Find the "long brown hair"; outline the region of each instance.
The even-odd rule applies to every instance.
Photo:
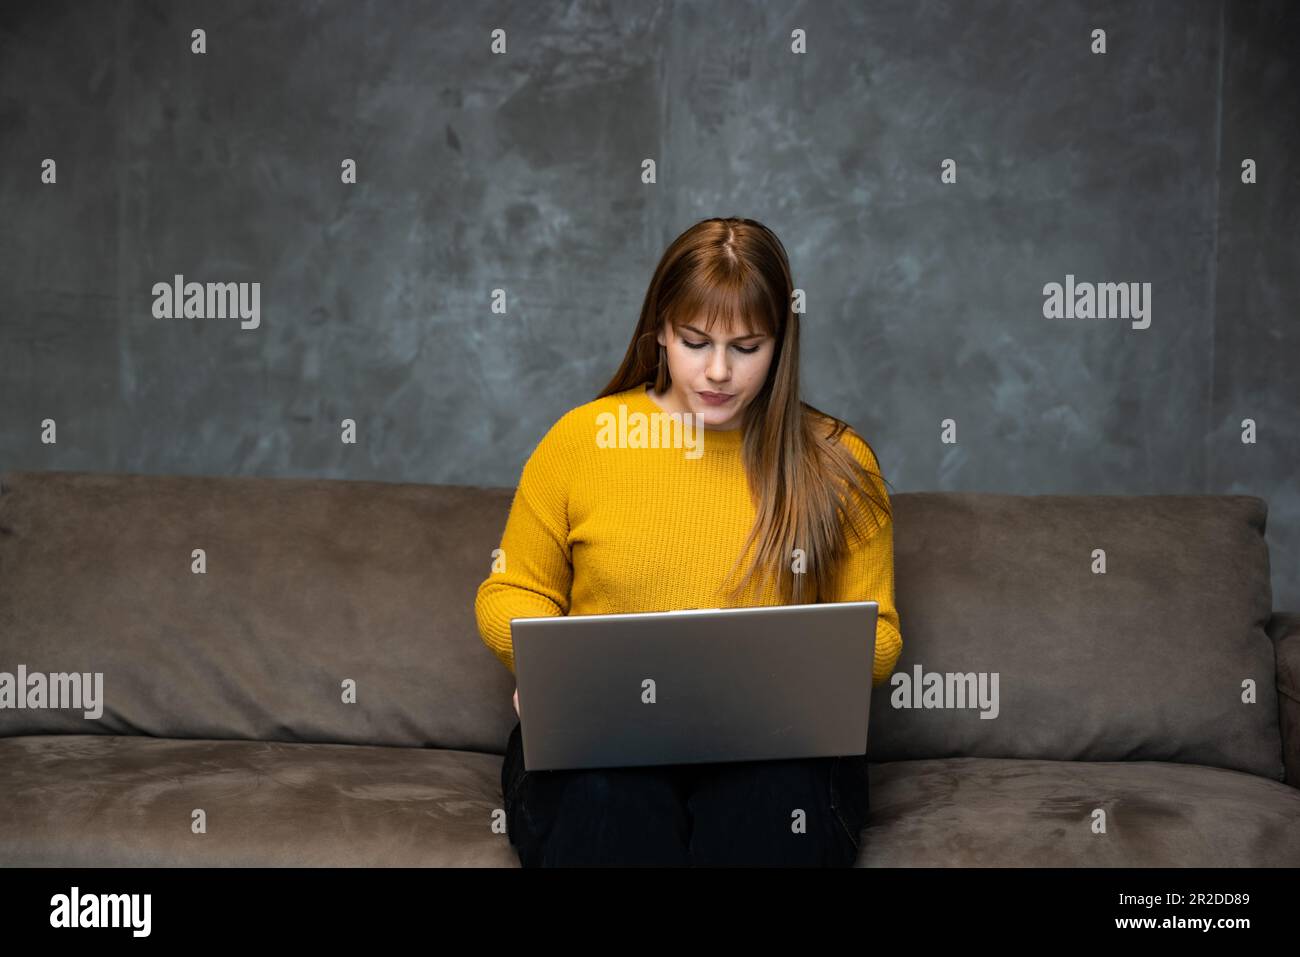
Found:
[[[884,476],[863,466],[841,435],[864,444],[875,462],[875,451],[843,421],[799,399],[799,319],[793,308],[793,283],[786,251],[777,236],[765,226],[747,218],[713,218],[700,221],[676,238],[663,254],[648,287],[635,333],[620,367],[597,399],[652,382],[660,395],[671,386],[666,350],[656,342],[659,330],[687,323],[748,328],[773,336],[776,346],[765,384],[746,409],[742,421],[742,457],[756,511],[755,522],[728,576],[734,573],[755,540],[759,547],[745,575],[729,594],[734,601],[759,569],[766,569],[779,594],[789,596],[789,603],[817,603],[830,595],[836,566],[849,547],[846,528],[865,541],[863,514],[870,514],[879,528],[893,516],[888,497],[875,480]],[[803,549],[807,574],[796,574],[792,567],[795,548]]]

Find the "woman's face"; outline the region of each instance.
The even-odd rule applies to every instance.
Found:
[[[669,411],[697,413],[706,428],[727,430],[741,428],[745,408],[757,396],[766,380],[776,345],[773,338],[750,327],[723,329],[719,323],[709,335],[700,322],[686,324],[677,329],[666,327],[658,333],[658,343],[665,346],[672,383],[668,394],[657,398]]]

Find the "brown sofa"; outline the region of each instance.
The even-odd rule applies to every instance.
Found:
[[[503,529],[512,489],[348,481],[10,471],[0,475],[0,672],[103,674],[99,718],[72,707],[0,707],[0,865],[517,865],[501,816],[500,757],[513,722],[512,678],[477,636],[472,602]],[[924,688],[881,686],[874,697],[870,740],[872,813],[859,865],[1300,866],[1300,615],[1272,613],[1263,500],[1246,496],[1031,496],[901,492],[894,496],[898,603],[905,645],[895,677],[929,673],[997,677],[998,708],[895,707],[925,701]]]

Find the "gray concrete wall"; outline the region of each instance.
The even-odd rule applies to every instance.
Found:
[[[40,3],[0,6],[0,465],[7,468],[304,476],[511,486],[531,448],[558,415],[595,395],[624,353],[650,274],[667,241],[698,219],[719,214],[756,217],[781,234],[809,303],[804,330],[805,398],[853,423],[874,445],[895,488],[1050,493],[1244,492],[1268,499],[1276,606],[1300,610],[1300,405],[1297,265],[1300,13],[1288,0],[1155,2],[591,3]],[[1150,328],[1119,320],[1044,319],[1043,285],[1076,281],[1152,283]],[[153,283],[186,280],[260,283],[261,322],[153,318]],[[357,444],[340,443],[339,420],[358,421]],[[491,289],[506,289],[509,315],[492,314]],[[1241,159],[1258,163],[1258,184],[1240,183]],[[344,158],[358,161],[358,183],[339,182]],[[41,443],[42,419],[57,420],[57,445]],[[191,53],[193,28],[207,30],[207,54]],[[1107,31],[1107,53],[1090,52],[1092,29]],[[793,29],[806,30],[808,53],[790,52]],[[640,182],[645,157],[657,161],[657,184]],[[957,161],[957,183],[939,181],[944,158]],[[43,159],[57,161],[57,184],[41,183]],[[490,53],[495,28],[506,30],[507,54]],[[942,420],[956,420],[957,444],[941,442]],[[1257,443],[1240,441],[1245,418],[1256,421]]]

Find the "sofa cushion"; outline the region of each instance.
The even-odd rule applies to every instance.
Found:
[[[103,715],[89,720],[77,709],[0,710],[0,734],[104,733],[441,747],[502,753],[514,720],[513,678],[479,639],[473,605],[476,588],[489,572],[511,499],[512,490],[334,480],[11,472],[0,475],[0,671],[103,674]],[[192,550],[205,552],[206,574],[192,573]],[[355,683],[355,704],[343,701],[348,681]]]
[[[1099,761],[1166,760],[1237,769],[1281,780],[1283,770],[1273,647],[1266,631],[1272,605],[1263,500],[1249,496],[1022,496],[976,493],[905,493],[894,496],[896,586],[903,647],[892,681],[873,692],[869,755],[875,761],[963,756]],[[899,707],[923,703],[927,674],[987,676],[997,675],[997,712],[966,700],[965,707]],[[932,695],[931,703],[958,704],[956,680],[951,695]],[[1095,573],[1097,549],[1104,550],[1105,574]],[[1243,702],[1243,684],[1253,686],[1254,703]]]
[[[500,755],[434,749],[147,738],[142,736],[56,735],[0,738],[0,794],[4,795],[5,814],[0,815],[0,866],[519,866],[504,830],[502,806]],[[195,808],[204,811],[207,833],[192,833]]]
[[[427,749],[145,738],[140,736],[62,735],[0,739],[0,793],[6,794],[6,814],[0,817],[0,866],[519,866],[505,834],[492,827],[493,812],[501,806],[500,755]],[[857,866],[1300,866],[1300,791],[1256,776],[1217,768],[1154,762],[1098,763],[1003,759],[956,758],[871,765],[871,809]],[[194,809],[205,811],[207,833],[191,833]],[[1106,811],[1106,833],[1092,832],[1096,808]]]
[[[334,480],[13,472],[0,475],[0,671],[103,673],[104,715],[87,720],[79,710],[0,710],[0,735],[84,732],[442,747],[502,754],[513,721],[512,678],[478,638],[473,602],[505,523],[514,490]],[[958,756],[1104,760],[1169,760],[1239,769],[1280,779],[1283,773],[1272,645],[1265,631],[1271,603],[1263,500],[1248,496],[1023,496],[974,493],[901,493],[894,496],[897,600],[904,643],[894,680],[936,674],[998,675],[998,717],[984,720],[976,708],[900,708],[925,697],[889,683],[875,690],[869,754],[876,761]],[[190,573],[194,548],[206,550],[207,574]],[[1094,574],[1093,550],[1105,549],[1106,574]],[[348,680],[356,682],[356,704],[341,700]],[[1255,703],[1242,703],[1242,684],[1254,683]]]
[[[1251,774],[1212,767],[1160,762],[1062,762],[1043,760],[953,758],[885,763],[870,766],[871,813],[857,865],[871,867],[923,866],[1114,867],[1300,867],[1300,790]],[[1105,833],[1094,833],[1095,809],[1104,811]]]

